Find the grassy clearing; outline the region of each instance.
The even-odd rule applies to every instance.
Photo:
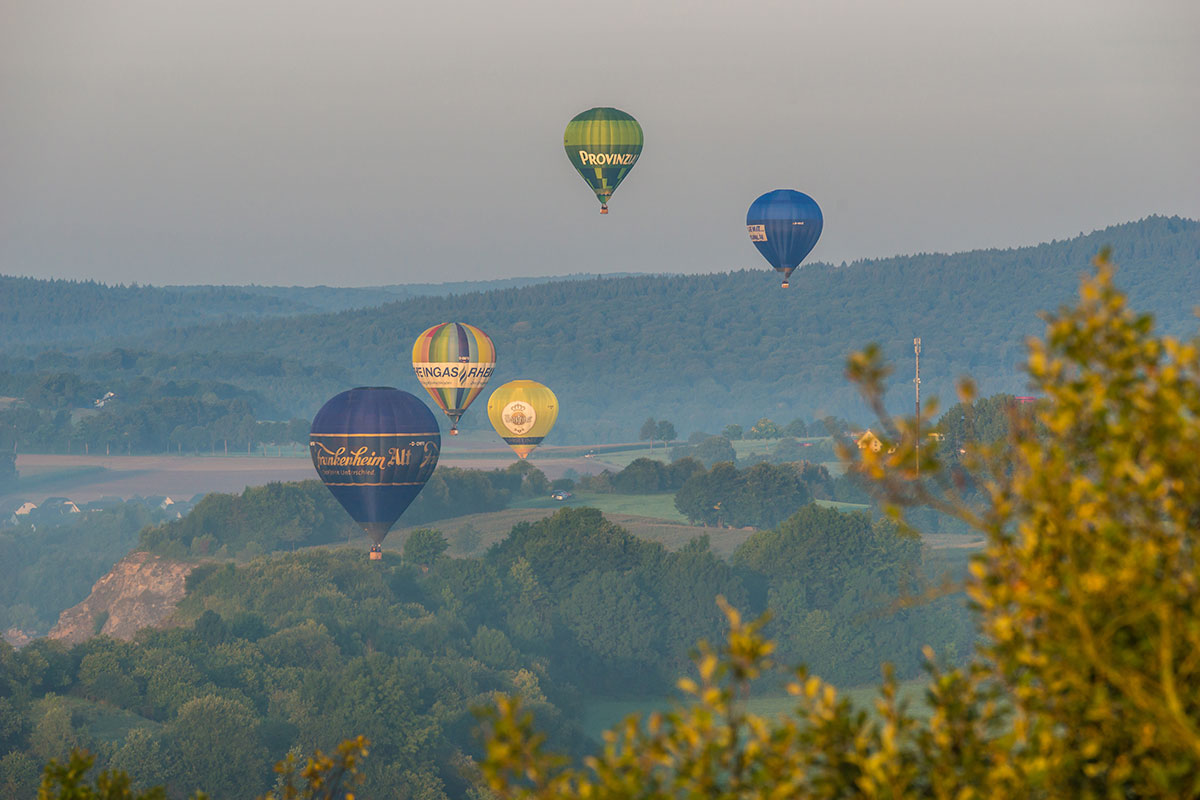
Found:
[[[822,507],[831,508],[842,511],[866,511],[872,507],[868,504],[863,504],[824,500],[814,500],[815,504]]]
[[[773,448],[780,440],[748,440],[744,439],[731,442],[736,454],[739,459],[744,459],[751,456],[764,455],[769,454]]]
[[[635,699],[631,700],[607,699],[588,702],[584,704],[581,726],[588,735],[599,740],[603,732],[618,725],[631,714],[647,715],[655,711],[666,712],[677,706],[668,699]],[[766,694],[749,699],[748,707],[750,713],[769,718],[792,713],[797,704],[796,699],[786,694]],[[925,699],[926,681],[919,679],[899,683],[898,694],[902,701],[907,702],[911,711],[919,717],[928,717],[929,709]],[[839,691],[843,695],[849,697],[855,706],[874,712],[874,701],[879,695],[878,686],[863,686]]]
[[[522,508],[557,508],[565,506],[586,506],[596,508],[605,513],[623,514],[639,516],[687,525],[688,520],[674,506],[674,493],[642,494],[615,494],[583,492],[578,492],[564,501],[558,501],[548,498],[538,498],[524,499],[514,506]]]
[[[652,449],[645,445],[628,447],[624,449],[603,452],[597,451],[595,458],[607,468],[617,471],[624,468],[638,458],[648,458],[669,463],[669,447],[658,444]]]
[[[442,531],[450,542],[450,554],[459,557],[480,556],[490,546],[506,537],[514,525],[523,522],[533,522],[554,514],[563,504],[558,502],[552,507],[511,509],[483,514],[475,514],[432,522],[424,525],[399,528],[389,535],[383,545],[385,550],[400,552],[408,534],[420,526]],[[659,543],[671,550],[679,549],[695,538],[708,535],[713,553],[727,559],[740,544],[754,533],[749,530],[734,530],[700,527],[641,516],[609,512],[603,512],[606,519],[622,527],[638,538]],[[353,540],[358,543],[366,543],[365,536]]]
[[[739,545],[755,533],[755,529],[729,529],[691,525],[675,507],[673,493],[633,495],[580,492],[565,501],[555,501],[548,497],[523,499],[515,506],[502,511],[469,515],[398,529],[385,540],[384,549],[399,551],[409,532],[422,526],[444,532],[450,543],[450,554],[457,556],[477,556],[505,537],[515,524],[543,519],[565,506],[597,508],[610,521],[624,528],[639,538],[660,543],[672,550],[679,549],[692,539],[708,535],[713,553],[728,559]],[[870,506],[830,501],[817,501],[819,505],[846,511],[866,510]]]
[[[77,697],[63,696],[62,700],[71,713],[73,721],[85,730],[89,737],[95,740],[118,744],[122,742],[130,731],[143,727],[155,728],[162,727],[159,723],[125,710]]]
[[[652,450],[647,444],[635,445],[609,445],[595,447],[596,459],[605,465],[616,470],[622,469],[637,458],[650,458],[669,463],[671,447],[686,444],[686,441],[677,441],[668,446],[657,442]],[[738,459],[767,455],[774,451],[782,439],[771,440],[739,440],[731,442]],[[845,467],[839,462],[823,463],[832,474],[841,474]],[[827,441],[827,437],[806,437],[797,441],[816,443]],[[579,448],[582,452],[588,448]]]

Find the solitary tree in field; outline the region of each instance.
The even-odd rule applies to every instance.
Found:
[[[789,437],[802,438],[809,435],[808,427],[802,418],[795,418],[782,429],[781,435]]]
[[[655,436],[660,442],[669,443],[677,438],[676,430],[673,424],[666,420],[661,420],[656,423],[655,432]]]
[[[746,438],[751,439],[774,439],[781,437],[781,432],[777,424],[770,419],[765,417],[759,419],[746,434]]]
[[[644,422],[639,433],[639,441],[649,440],[651,449],[653,449],[654,440],[657,434],[657,422],[651,417]]]

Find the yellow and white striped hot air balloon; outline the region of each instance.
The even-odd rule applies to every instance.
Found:
[[[488,404],[488,416],[498,434],[523,460],[538,446],[554,426],[558,413],[558,402],[553,392],[542,384],[529,380],[515,380],[500,386],[490,396]]]
[[[413,349],[413,367],[417,379],[452,422],[451,435],[458,435],[457,423],[475,398],[480,394],[494,370],[496,353],[492,340],[478,328],[464,323],[450,322],[433,326],[417,337]]]

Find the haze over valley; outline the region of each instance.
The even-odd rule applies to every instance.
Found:
[[[1200,469],[1200,147],[1200,5],[1193,0],[1008,2],[646,2],[393,4],[10,0],[0,12],[0,800],[521,800],[1190,797],[1200,794]]]

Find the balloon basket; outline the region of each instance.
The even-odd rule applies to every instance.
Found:
[[[372,550],[369,554],[369,560],[382,560],[382,554],[380,551],[376,551]]]
[[[601,215],[607,215],[609,212],[607,205],[602,205],[600,212]]]
[[[457,436],[459,432],[457,428],[455,427],[454,427],[450,429],[449,433],[453,436]]]
[[[785,289],[789,288],[789,282],[785,281],[781,283],[781,288]]]

